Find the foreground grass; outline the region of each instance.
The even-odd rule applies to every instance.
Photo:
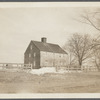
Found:
[[[4,71],[0,71],[0,93],[100,93],[100,72],[90,72],[78,73],[74,73],[58,74],[48,74],[38,75],[34,75],[29,73],[21,72],[12,72]]]

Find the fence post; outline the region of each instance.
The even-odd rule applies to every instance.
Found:
[[[31,71],[32,69],[32,63],[31,65]]]
[[[4,70],[4,63],[2,66]]]

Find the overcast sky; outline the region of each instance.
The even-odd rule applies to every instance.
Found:
[[[27,8],[0,8],[0,62],[19,63],[23,63],[24,59],[24,53],[31,40],[33,40],[40,41],[41,37],[47,37],[47,42],[52,43],[59,44],[57,45],[63,46],[68,39],[72,34],[77,32],[82,34],[84,33],[95,34],[96,30],[92,27],[88,25],[81,23],[75,20],[77,18],[78,18],[81,11],[85,8],[73,7],[75,8],[69,7],[30,7]],[[91,9],[93,9],[92,7]]]

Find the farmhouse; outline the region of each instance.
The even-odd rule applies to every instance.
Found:
[[[58,67],[56,66],[60,67],[64,67],[67,66],[67,57],[68,59],[67,55],[68,56],[67,54],[59,45],[55,44],[47,43],[46,40],[47,40],[44,36],[42,39],[41,37],[41,42],[38,41],[34,41],[32,40],[26,50],[24,54],[24,64],[32,64],[32,68],[35,69],[37,69],[43,67],[50,67],[54,66],[52,67]]]

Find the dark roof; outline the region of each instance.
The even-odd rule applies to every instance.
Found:
[[[58,53],[67,54],[60,46],[56,44],[46,43],[36,41],[32,41],[37,47],[40,51],[44,51]]]

